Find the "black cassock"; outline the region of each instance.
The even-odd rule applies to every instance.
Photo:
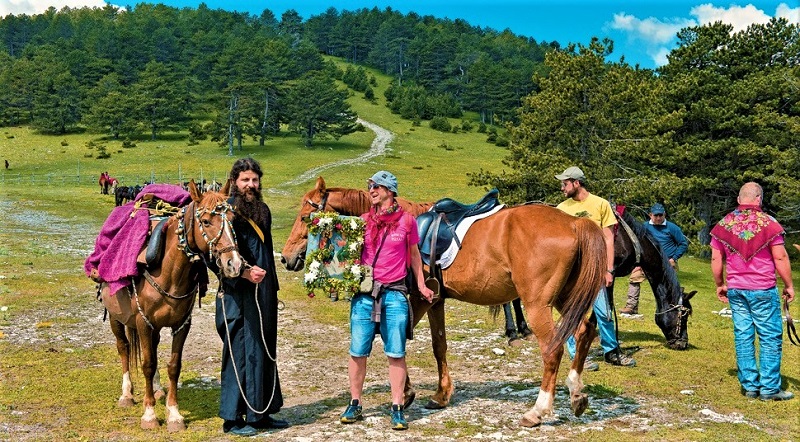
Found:
[[[271,213],[265,225],[259,226],[264,238],[264,242],[245,218],[238,214],[233,224],[240,253],[245,261],[251,265],[256,265],[266,270],[267,274],[256,290],[256,285],[241,277],[222,280],[221,288],[224,294],[216,297],[216,326],[223,343],[221,362],[221,388],[219,416],[225,420],[234,420],[245,416],[246,422],[254,422],[269,414],[277,413],[284,404],[277,372],[276,350],[278,302],[277,297],[278,285],[271,232]],[[247,400],[252,408],[248,407],[240,391],[240,386]],[[209,266],[215,270],[215,263]]]

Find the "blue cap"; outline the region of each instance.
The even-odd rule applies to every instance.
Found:
[[[387,171],[378,171],[368,180],[385,187],[391,191],[396,195],[398,194],[397,186],[398,186],[397,178],[391,173]]]
[[[663,205],[659,203],[655,203],[650,209],[650,213],[655,214],[665,214],[665,209]]]

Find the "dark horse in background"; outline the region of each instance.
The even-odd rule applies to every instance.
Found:
[[[168,327],[172,329],[172,344],[171,357],[168,363],[169,387],[166,399],[166,420],[168,431],[179,431],[185,429],[184,419],[178,410],[177,387],[181,369],[182,352],[191,324],[192,309],[200,288],[200,281],[205,279],[199,272],[207,272],[206,265],[201,258],[210,254],[217,262],[225,277],[235,277],[240,274],[244,263],[238,252],[231,225],[235,213],[227,202],[227,194],[208,192],[201,197],[193,182],[188,188],[193,201],[165,222],[163,229],[163,258],[157,268],[146,270],[129,286],[110,295],[107,284],[101,283],[101,298],[109,313],[110,323],[123,369],[122,394],[118,401],[119,406],[132,406],[134,402],[130,371],[131,357],[135,362],[140,359],[145,381],[143,402],[144,410],[140,424],[143,429],[154,429],[160,425],[155,413],[156,394],[164,396],[158,380],[157,361],[157,349],[161,328]]]
[[[614,267],[616,277],[628,276],[637,265],[641,266],[650,284],[656,300],[655,321],[665,336],[667,345],[672,349],[683,350],[688,347],[688,317],[692,311],[690,299],[696,294],[696,290],[685,294],[678,281],[676,272],[669,263],[669,259],[662,254],[660,245],[644,226],[627,211],[623,211],[622,215],[617,214],[618,223],[614,241],[615,257]],[[510,333],[517,333],[516,326],[521,336],[528,325],[520,311],[516,312],[516,324],[512,317],[510,309],[505,305],[506,333],[511,339]],[[613,300],[614,285],[607,288],[610,299]]]
[[[565,340],[574,333],[577,341],[577,352],[567,376],[572,412],[579,417],[588,405],[588,396],[581,392],[583,386],[581,375],[590,344],[596,334],[593,318],[588,313],[604,280],[606,269],[605,246],[601,229],[591,220],[573,217],[551,207],[530,205],[502,209],[493,215],[475,222],[464,237],[461,248],[451,266],[441,272],[444,285],[443,296],[430,304],[416,292],[409,296],[415,324],[427,313],[430,325],[433,350],[439,373],[438,389],[425,407],[442,408],[448,405],[454,391],[446,358],[445,299],[451,298],[483,306],[501,305],[520,297],[537,338],[542,354],[543,373],[540,390],[534,407],[523,414],[520,424],[524,426],[539,426],[545,416],[552,414],[557,376]],[[282,261],[289,270],[300,271],[307,243],[308,230],[306,222],[311,213],[321,210],[335,211],[343,215],[361,215],[371,206],[367,191],[327,187],[320,176],[314,188],[303,195],[299,212],[282,254]],[[410,405],[416,395],[407,377],[405,391],[405,405]],[[554,307],[562,315],[556,325],[553,315]]]

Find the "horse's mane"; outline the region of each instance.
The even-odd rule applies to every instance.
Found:
[[[368,192],[363,190],[350,188],[329,188],[327,192],[331,193],[336,192],[341,194],[341,202],[342,206],[339,210],[346,215],[357,216],[367,212],[371,206],[371,200]],[[421,203],[410,201],[404,198],[399,197],[395,199],[401,207],[415,217],[420,214],[425,212],[432,206],[433,202],[425,202]]]
[[[664,274],[662,280],[663,284],[653,288],[656,295],[657,299],[673,304],[677,303],[681,292],[681,288],[675,271],[669,263],[669,259],[663,252],[660,244],[646,227],[626,210],[622,215],[623,220],[630,226],[637,238],[648,241],[653,245],[658,252]],[[676,293],[676,299],[669,299],[670,294]]]
[[[368,211],[371,206],[370,198],[367,192],[362,190],[349,188],[327,188],[328,193],[341,193],[341,206],[338,211],[345,215],[352,216],[358,216]]]
[[[227,200],[227,196],[219,192],[205,192],[201,198],[200,202],[201,203],[197,205],[202,205],[202,207],[214,207],[223,202]]]

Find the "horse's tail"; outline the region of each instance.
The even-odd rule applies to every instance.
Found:
[[[567,338],[575,333],[588,312],[591,308],[604,282],[607,258],[605,241],[602,231],[598,229],[596,224],[588,218],[577,218],[573,227],[578,239],[578,261],[571,271],[571,275],[576,278],[567,293],[562,293],[563,304],[561,310],[561,318],[557,324],[556,333],[549,345],[547,351],[552,351],[557,347],[563,345]]]
[[[132,377],[138,372],[138,369],[141,365],[141,341],[137,329],[134,327],[126,327],[126,332],[128,340],[129,350],[129,371]]]

